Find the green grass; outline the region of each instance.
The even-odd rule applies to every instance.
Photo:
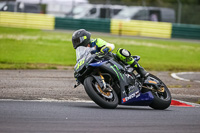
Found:
[[[36,30],[25,29],[15,28],[8,28],[0,27],[0,69],[39,69],[43,68],[48,69],[55,69],[61,66],[72,66],[76,64],[75,57],[75,51],[72,46],[71,40],[72,32],[56,32]],[[134,55],[140,55],[141,57],[140,64],[148,70],[173,71],[200,71],[200,42],[187,42],[175,40],[159,39],[149,39],[130,37],[122,37],[106,35],[99,34],[95,33],[97,34],[92,34],[92,37],[95,38],[99,37],[110,43],[114,43],[116,47],[114,51],[115,53],[118,48],[124,48],[129,50]]]

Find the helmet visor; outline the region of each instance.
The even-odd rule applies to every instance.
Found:
[[[84,40],[84,37],[79,37],[74,39],[73,40],[73,44],[76,46],[80,45]]]

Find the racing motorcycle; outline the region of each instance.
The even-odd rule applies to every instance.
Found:
[[[103,108],[112,109],[116,108],[119,105],[145,106],[149,106],[154,109],[164,110],[170,106],[171,102],[171,95],[169,90],[165,84],[157,77],[151,74],[145,79],[135,72],[134,68],[130,67],[130,65],[126,65],[122,62],[118,60],[114,54],[110,52],[107,54],[102,54],[98,53],[92,54],[95,49],[93,48],[80,46],[76,49],[77,63],[74,68],[74,76],[77,82],[74,88],[81,84],[84,85],[85,90],[89,97],[98,105]],[[139,56],[132,56],[137,61],[141,60]]]

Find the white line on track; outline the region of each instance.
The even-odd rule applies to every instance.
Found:
[[[172,73],[171,76],[176,79],[184,81],[191,81],[200,83],[200,81],[196,80],[191,80],[179,77],[180,76],[176,76],[179,75],[192,74],[197,74],[197,72],[181,72],[179,73]]]
[[[76,99],[74,100],[75,99],[67,100],[61,100],[53,99],[41,98],[43,99],[35,100],[28,100],[14,99],[0,99],[0,101],[23,101],[38,102],[78,102],[91,103],[95,103],[93,101],[87,100]]]

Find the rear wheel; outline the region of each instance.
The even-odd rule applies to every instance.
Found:
[[[84,81],[84,87],[86,92],[91,99],[97,104],[101,107],[103,108],[112,109],[116,108],[118,104],[118,97],[114,90],[112,88],[112,91],[108,92],[106,92],[102,91],[102,90],[97,81],[92,77],[87,77]]]
[[[151,85],[146,87],[150,88],[152,91],[152,95],[153,93],[154,98],[153,102],[148,106],[153,107],[151,108],[155,109],[163,110],[169,107],[171,103],[171,94],[169,90],[165,84],[157,77],[151,74],[150,73],[149,77],[151,80],[157,82],[157,86],[160,88],[156,88],[156,87]]]

